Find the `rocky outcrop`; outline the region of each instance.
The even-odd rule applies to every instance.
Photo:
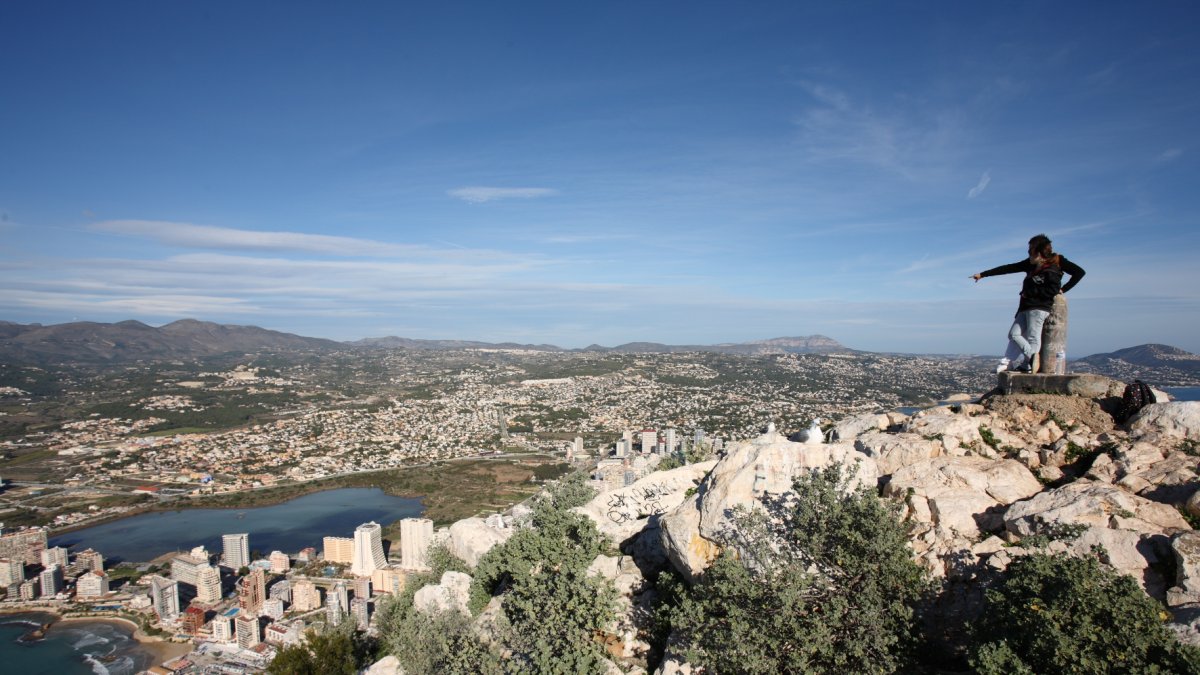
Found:
[[[478,564],[479,559],[493,547],[508,540],[514,531],[511,527],[495,527],[483,519],[473,517],[458,521],[450,526],[447,547],[450,552],[473,568]]]
[[[1170,536],[1190,528],[1178,511],[1170,506],[1139,497],[1117,487],[1085,479],[1081,479],[1067,485],[1041,493],[1026,501],[1013,505],[1005,516],[1005,526],[1008,531],[1021,537],[1044,535],[1063,541],[1062,549],[1086,556],[1096,546],[1102,547],[1101,559],[1118,571],[1138,579],[1149,594],[1160,599],[1164,597],[1167,580],[1162,579],[1156,569],[1168,556],[1166,545]]]
[[[648,528],[656,528],[658,524],[651,519],[674,509],[686,499],[689,491],[695,491],[699,482],[717,464],[716,459],[653,473],[627,486],[599,494],[587,504],[574,510],[593,520],[601,532],[619,544]]]
[[[433,613],[449,611],[456,611],[470,617],[468,606],[470,587],[473,579],[468,575],[460,572],[448,571],[442,575],[440,583],[427,585],[416,592],[414,599],[414,607],[419,611],[426,613]]]
[[[1002,528],[1005,507],[1039,492],[1043,487],[1027,468],[1015,460],[994,460],[978,457],[936,457],[918,461],[893,472],[883,493],[904,503],[904,515],[912,523],[910,531],[913,549],[925,567],[936,576],[948,575],[947,559],[963,549],[969,549],[982,533]]]
[[[755,439],[732,446],[697,490],[696,494],[663,516],[661,522],[661,540],[671,563],[689,579],[695,579],[719,552],[723,541],[733,526],[732,516],[736,508],[761,508],[763,496],[789,492],[794,478],[809,470],[840,463],[852,468],[852,485],[877,485],[878,473],[874,460],[858,451],[850,443],[822,444],[791,442],[773,430]]]
[[[1155,403],[1143,408],[1130,422],[1130,435],[1135,438],[1154,439],[1170,439],[1200,441],[1200,401],[1191,401],[1187,402]]]

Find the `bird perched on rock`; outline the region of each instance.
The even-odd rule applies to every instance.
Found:
[[[821,418],[814,418],[809,428],[801,432],[801,442],[807,444],[820,444],[824,442],[824,434],[820,426]]]

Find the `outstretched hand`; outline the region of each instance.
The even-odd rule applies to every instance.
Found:
[[[982,275],[977,273],[978,274],[971,275],[970,278],[971,278],[977,283],[982,277]]]

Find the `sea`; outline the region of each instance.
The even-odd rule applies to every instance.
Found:
[[[24,675],[133,675],[153,665],[154,655],[140,646],[132,636],[132,628],[114,623],[90,622],[55,622],[42,639],[25,639],[29,632],[54,619],[50,614],[30,612],[22,614],[0,615],[0,672]]]
[[[293,553],[310,546],[320,550],[325,536],[353,537],[354,528],[371,520],[385,526],[398,519],[419,516],[425,511],[420,499],[390,496],[378,488],[343,488],[309,494],[272,506],[243,509],[185,509],[141,514],[66,533],[49,539],[49,545],[66,547],[74,551],[89,548],[99,551],[107,562],[147,562],[169,552],[189,550],[203,544],[210,553],[221,553],[223,534],[249,533],[249,548],[265,556],[276,550]]]

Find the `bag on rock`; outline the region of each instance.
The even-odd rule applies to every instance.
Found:
[[[1115,420],[1119,424],[1124,424],[1137,414],[1141,409],[1147,405],[1155,402],[1156,398],[1149,386],[1140,380],[1136,380],[1125,387]]]

